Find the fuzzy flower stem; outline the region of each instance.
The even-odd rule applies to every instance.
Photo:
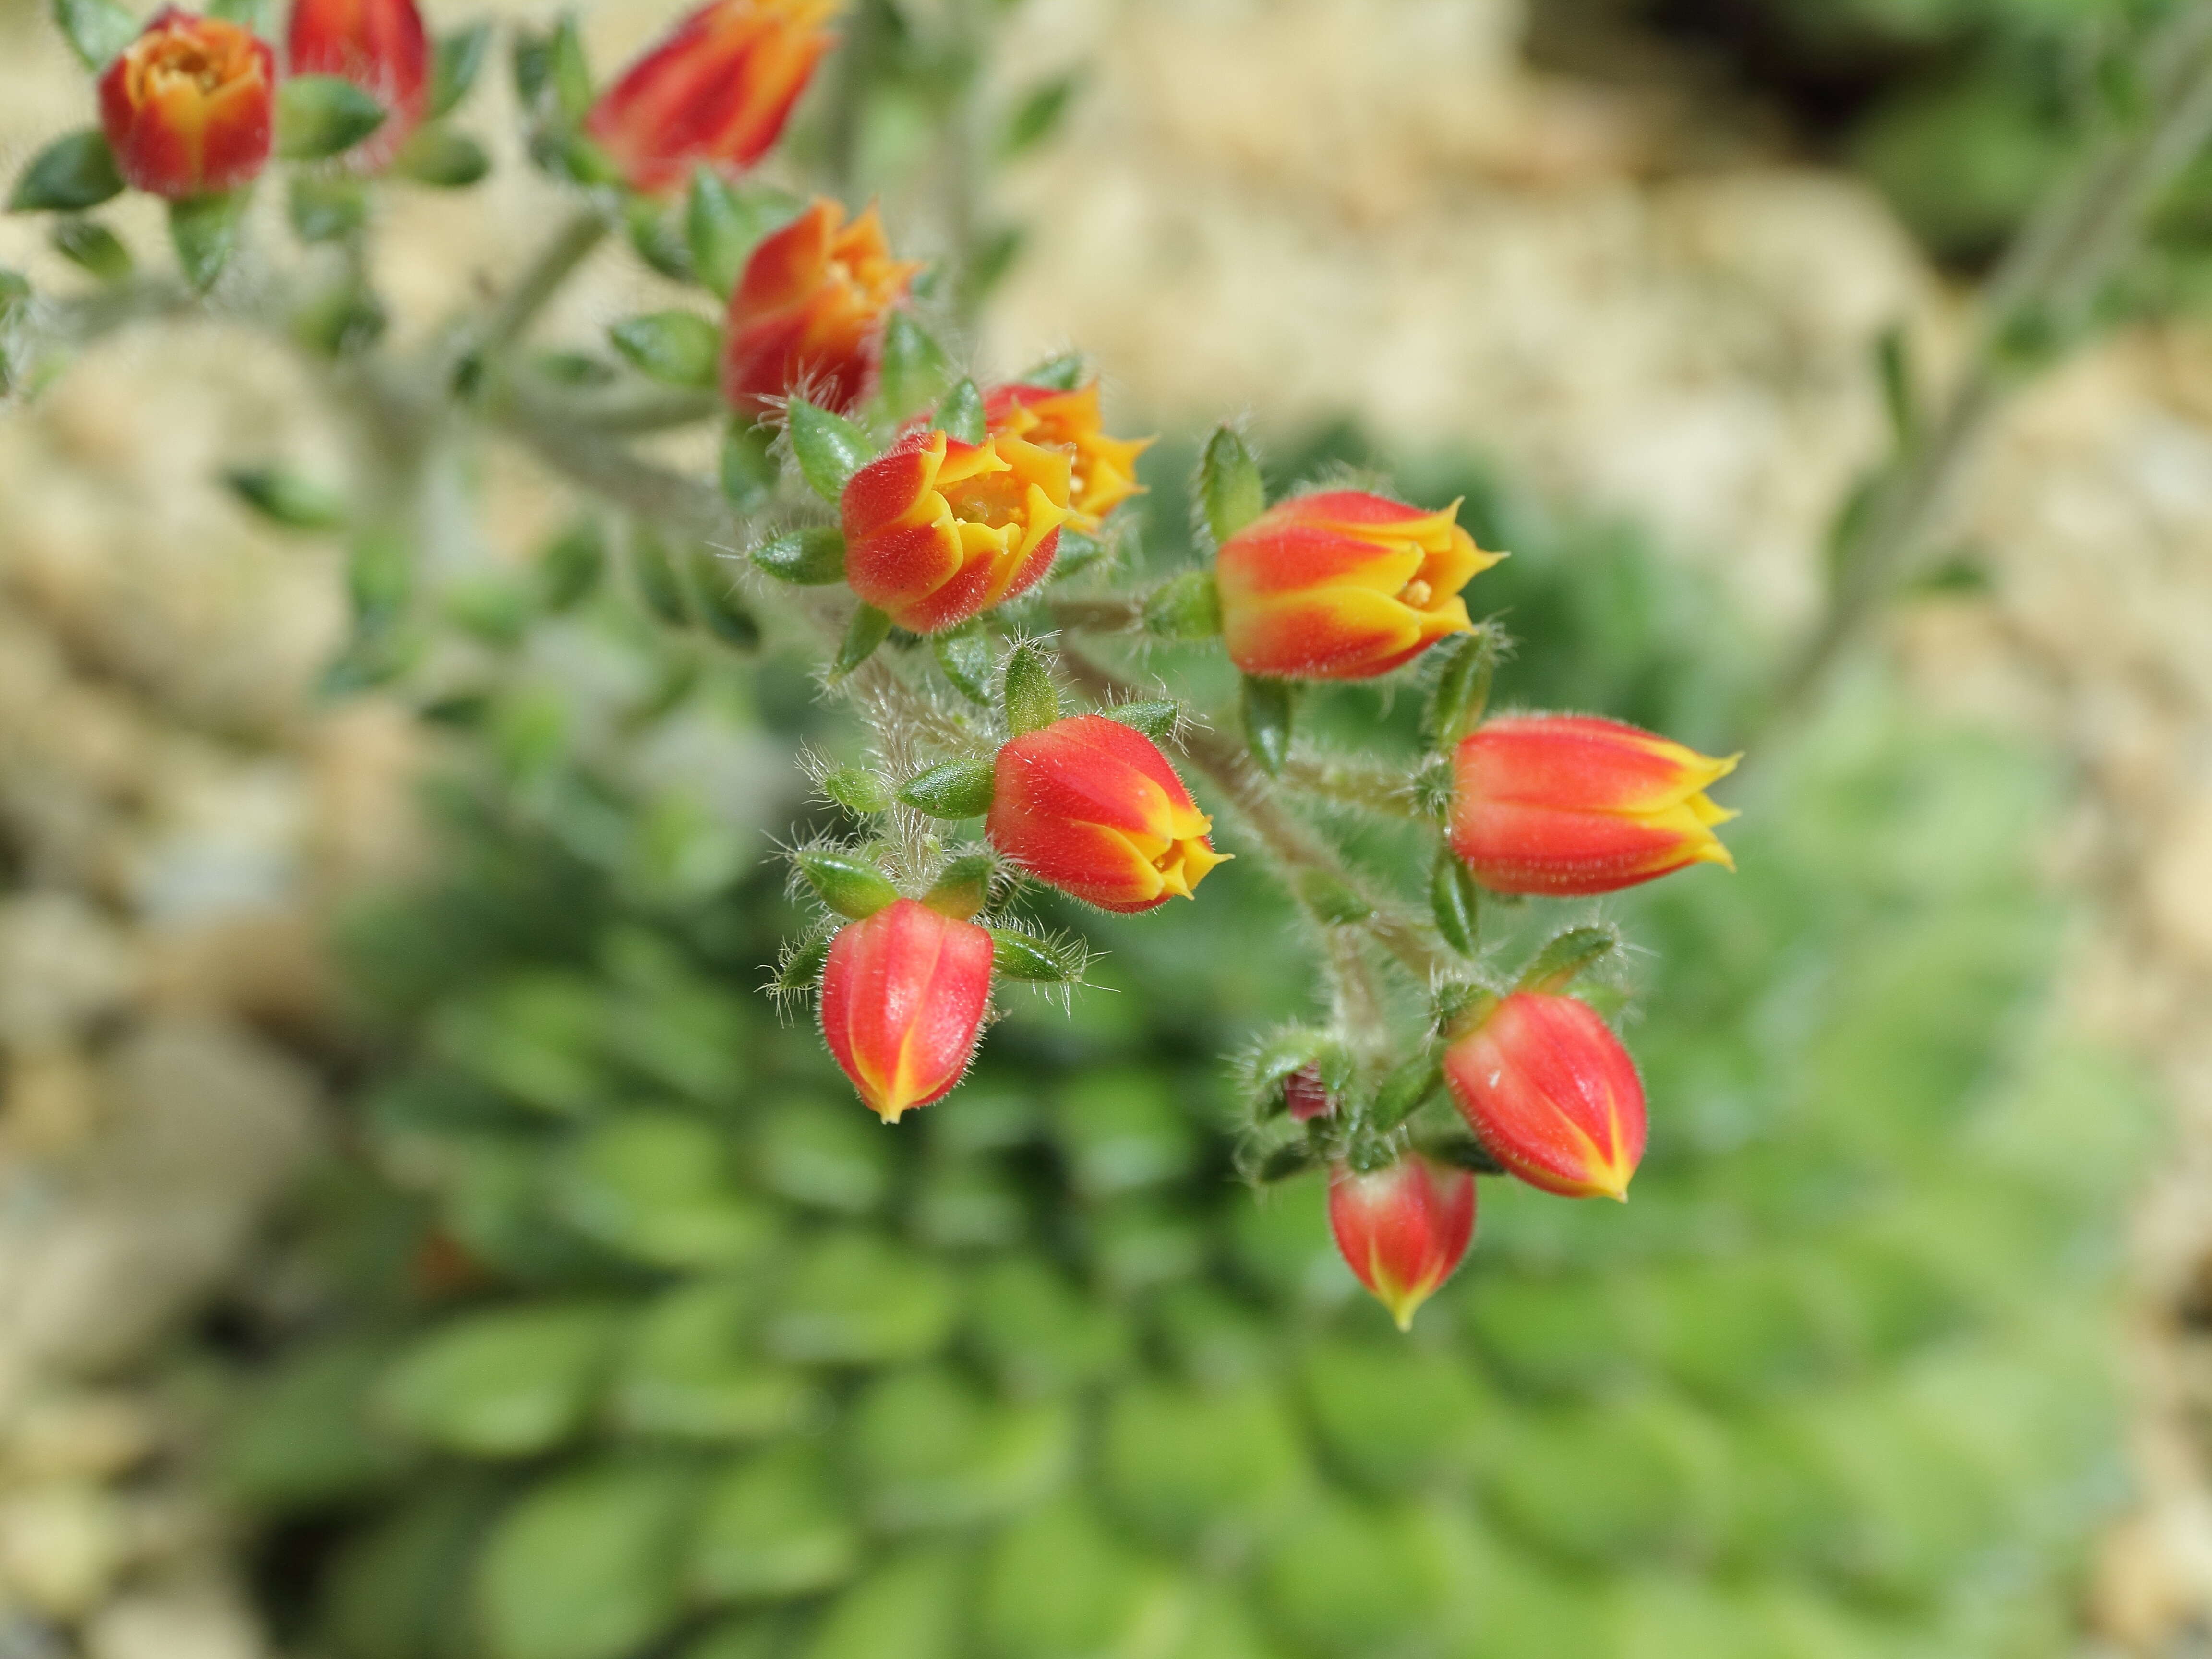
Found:
[[[1282,779],[1285,785],[1340,804],[1362,808],[1401,820],[1425,823],[1431,821],[1404,772],[1343,757],[1293,757],[1283,766]]]
[[[561,226],[493,307],[476,343],[486,357],[500,355],[514,344],[610,230],[608,218],[597,205],[581,208]]]

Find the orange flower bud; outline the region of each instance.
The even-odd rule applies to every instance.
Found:
[[[878,363],[885,319],[921,264],[893,260],[875,207],[848,223],[842,204],[818,197],[799,218],[759,243],[731,295],[721,380],[726,400],[740,414],[763,415],[784,398],[802,393],[820,406],[843,414],[866,396]]]
[[[585,131],[611,158],[625,182],[640,191],[659,194],[683,185],[696,165],[733,172],[750,167],[774,144],[818,61],[836,39],[820,27],[836,9],[836,0],[713,0],[689,15],[602,94],[586,117]]]
[[[1004,431],[1037,445],[1062,447],[1070,453],[1071,495],[1067,521],[1070,529],[1093,533],[1105,516],[1139,488],[1133,478],[1136,459],[1154,440],[1117,441],[1102,432],[1097,381],[1068,392],[1015,383],[994,388],[985,400],[986,418],[993,433]]]
[[[1227,858],[1214,852],[1207,837],[1212,825],[1156,744],[1144,734],[1103,715],[1085,715],[1060,720],[1008,743],[999,750],[986,835],[995,848],[1037,878],[1103,909],[1126,913],[1152,909],[1171,896],[1188,896],[1208,872]]]
[[[866,918],[842,927],[830,945],[822,980],[820,1011],[823,1035],[833,1055],[863,1098],[886,1122],[943,1097],[958,1082],[972,1056],[990,994],[994,945],[988,929],[972,921],[947,916],[913,899],[902,897]]]
[[[1050,568],[1069,503],[1070,472],[1067,455],[1000,432],[980,445],[967,444],[939,429],[917,431],[854,474],[842,492],[841,509],[847,548],[846,579],[859,598],[886,612],[896,624],[922,634],[948,629],[1029,589]]]
[[[295,75],[334,75],[376,97],[387,112],[384,123],[350,154],[353,163],[366,172],[382,168],[400,149],[421,123],[428,101],[431,50],[416,0],[295,0],[287,37],[288,69]]]
[[[1570,896],[1607,893],[1702,861],[1735,867],[1712,828],[1736,815],[1715,805],[1702,791],[1735,767],[1736,757],[1714,759],[1623,723],[1582,716],[1510,716],[1488,721],[1458,744],[1448,840],[1477,879],[1497,891]]]
[[[1456,507],[1429,513],[1363,491],[1334,490],[1291,498],[1267,511],[1227,539],[1219,550],[1216,567],[1224,641],[1231,659],[1245,673],[1269,678],[1346,679],[1372,678],[1399,666],[1441,638],[1472,629],[1461,591],[1468,580],[1503,556],[1481,551],[1455,520]]]
[[[1412,1153],[1384,1170],[1359,1175],[1340,1166],[1333,1172],[1328,1197],[1332,1231],[1342,1255],[1361,1283],[1382,1303],[1401,1331],[1409,1328],[1415,1311],[1454,1272],[1469,1248],[1475,1224],[1476,1198],[1474,1176]]]
[[[103,130],[124,179],[136,189],[173,200],[218,193],[240,187],[256,177],[268,161],[273,140],[274,56],[269,46],[234,23],[166,8],[155,15],[140,35],[107,67],[98,85]]]
[[[1505,998],[1445,1050],[1444,1075],[1456,1106],[1485,1147],[1509,1171],[1533,1186],[1568,1197],[1603,1195],[1622,1200],[1644,1148],[1647,1125],[1644,1091],[1631,1057],[1594,1009],[1571,996],[1519,991]]]

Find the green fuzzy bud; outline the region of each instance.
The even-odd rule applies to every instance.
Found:
[[[641,374],[664,384],[693,389],[710,389],[716,382],[722,332],[713,321],[684,310],[666,310],[626,319],[608,328],[609,341]]]
[[[450,113],[471,91],[488,56],[493,35],[492,26],[485,21],[438,36],[434,46],[430,91],[427,102],[427,118],[434,121]]]
[[[1193,641],[1213,637],[1221,632],[1222,617],[1218,586],[1211,569],[1191,569],[1179,574],[1153,590],[1144,600],[1143,613],[1146,629],[1156,637],[1177,641]]]
[[[788,404],[787,420],[793,452],[804,478],[824,501],[836,501],[851,477],[874,456],[876,448],[866,432],[855,423],[799,398],[793,398]]]
[[[430,122],[416,130],[394,159],[394,171],[415,182],[441,190],[464,188],[481,181],[491,170],[491,158],[478,140],[442,122]]]
[[[972,379],[962,379],[945,394],[933,415],[933,425],[957,441],[971,445],[982,445],[988,434],[983,402],[979,388]]]
[[[908,781],[898,792],[899,801],[935,817],[959,819],[981,816],[990,810],[995,776],[995,760],[990,757],[951,760],[932,766]]]
[[[8,202],[9,211],[79,211],[99,205],[120,193],[125,186],[106,140],[97,128],[87,128],[65,135],[41,149],[17,179]]]
[[[1060,717],[1060,696],[1046,653],[1036,645],[1023,645],[1012,654],[1006,665],[1001,693],[1001,709],[1010,735],[1018,737],[1048,726]]]
[[[843,580],[847,550],[842,536],[835,527],[819,526],[787,532],[754,548],[748,556],[757,569],[778,580],[801,586],[820,586]]]
[[[993,701],[991,684],[994,657],[991,639],[986,625],[978,620],[932,636],[933,651],[939,665],[949,681],[971,702],[988,707]]]
[[[1248,746],[1256,763],[1270,775],[1279,775],[1290,753],[1294,717],[1294,688],[1286,681],[1249,676],[1243,679],[1241,702]]]
[[[848,674],[866,661],[890,635],[892,624],[887,612],[864,604],[856,609],[833,664],[833,675],[840,677]]]
[[[1439,933],[1455,952],[1473,957],[1479,949],[1481,888],[1449,847],[1440,848],[1432,868],[1430,893],[1432,913]]]
[[[873,866],[854,853],[815,849],[795,854],[796,866],[824,904],[838,914],[853,920],[862,920],[896,901],[900,896],[896,890]]]
[[[224,482],[235,495],[271,523],[290,529],[328,532],[343,527],[349,516],[346,500],[339,491],[283,467],[235,468],[223,474]]]
[[[1164,743],[1172,736],[1180,716],[1180,705],[1170,700],[1145,700],[1118,704],[1102,711],[1106,716],[1141,732],[1158,743]]]
[[[280,82],[276,94],[275,146],[277,155],[288,161],[319,161],[343,154],[375,132],[387,118],[385,107],[374,95],[340,76],[324,75],[292,76]]]
[[[1198,492],[1205,519],[1218,547],[1266,510],[1266,492],[1259,468],[1238,433],[1225,424],[1217,428],[1206,443],[1199,469]]]
[[[1079,984],[1088,964],[1088,951],[1078,940],[1047,939],[1011,929],[990,928],[994,945],[994,966],[1005,978],[1035,983]]]

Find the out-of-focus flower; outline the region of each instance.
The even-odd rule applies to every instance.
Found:
[[[1475,1227],[1476,1197],[1474,1176],[1410,1153],[1387,1169],[1361,1175],[1341,1166],[1333,1172],[1328,1197],[1331,1228],[1342,1256],[1363,1285],[1382,1302],[1401,1330],[1408,1328],[1416,1310],[1450,1275],[1466,1255]]]
[[[288,69],[295,75],[325,75],[340,77],[376,98],[387,112],[383,124],[349,154],[355,166],[371,172],[386,166],[419,125],[427,106],[431,61],[428,40],[415,0],[295,0],[287,37]]]
[[[1142,733],[1103,715],[1083,715],[1061,720],[1010,741],[999,750],[986,833],[993,846],[1036,878],[1103,909],[1127,913],[1154,908],[1172,896],[1188,896],[1212,868],[1226,860],[1209,843],[1210,823],[1157,745]]]
[[[846,579],[858,597],[886,612],[897,625],[924,634],[948,629],[1029,589],[1050,568],[1067,510],[1070,481],[1067,455],[1002,432],[973,446],[938,429],[915,432],[855,473],[842,494],[842,521],[847,544]]]
[[[892,258],[877,210],[872,205],[848,223],[841,203],[819,197],[795,221],[763,240],[752,253],[730,300],[721,379],[725,399],[738,413],[759,415],[795,393],[835,412],[848,412],[866,394],[878,364],[885,320],[921,264]]]
[[[1006,432],[1036,444],[1064,447],[1071,458],[1071,499],[1067,522],[1071,528],[1089,534],[1123,501],[1139,489],[1133,475],[1137,459],[1154,440],[1119,440],[1105,434],[1102,428],[1097,382],[1094,380],[1080,387],[1066,391],[1015,383],[997,386],[987,396],[984,412],[992,432]]]
[[[1702,861],[1735,867],[1712,829],[1735,815],[1714,805],[1703,790],[1734,769],[1736,757],[1712,758],[1626,724],[1582,716],[1510,716],[1490,720],[1460,742],[1455,751],[1449,839],[1455,852],[1484,885],[1504,892],[1577,896],[1610,892]]]
[[[1468,580],[1503,556],[1483,552],[1455,522],[1456,507],[1429,513],[1364,491],[1332,490],[1291,498],[1267,510],[1227,539],[1219,550],[1216,569],[1224,642],[1231,660],[1247,675],[1301,679],[1353,679],[1379,676],[1405,663],[1439,639],[1472,629],[1462,591]]]
[[[1603,1195],[1622,1200],[1644,1151],[1647,1129],[1644,1095],[1632,1059],[1595,1011],[1569,995],[1517,992],[1506,997],[1446,1048],[1443,1073],[1456,1106],[1486,1149],[1514,1176],[1546,1191],[1575,1197]]]
[[[948,915],[903,896],[838,932],[830,948],[821,983],[820,1010],[823,1034],[833,1055],[866,1103],[889,1123],[909,1109],[939,1100],[957,1083],[969,1064],[988,1001],[993,965],[993,940],[986,927]]]
[[[264,167],[272,149],[275,65],[271,47],[234,23],[168,9],[157,12],[140,35],[113,60],[100,78],[99,91],[103,130],[124,180],[137,189],[173,200],[228,191],[251,182]]]
[[[629,68],[599,99],[585,118],[585,131],[612,160],[624,181],[640,191],[658,194],[682,185],[698,165],[733,172],[752,166],[775,143],[820,58],[836,39],[822,27],[836,9],[836,0],[714,0],[685,17],[665,39]]]

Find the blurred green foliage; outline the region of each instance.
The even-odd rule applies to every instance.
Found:
[[[2021,1659],[2069,1651],[2077,1547],[2118,1482],[2108,1364],[2116,1215],[2148,1116],[2128,1077],[2067,1036],[2049,1006],[2064,927],[2033,866],[2055,781],[2039,757],[1936,724],[1863,682],[1790,754],[1755,757],[1732,839],[1742,873],[1694,872],[1604,907],[1642,946],[1632,1041],[1650,1085],[1653,1145],[1629,1206],[1567,1203],[1487,1181],[1474,1255],[1402,1340],[1334,1255],[1315,1180],[1255,1196],[1231,1177],[1222,1048],[1303,1005],[1298,953],[1267,948],[1286,918],[1258,876],[1209,883],[1204,903],[1092,929],[1110,956],[1069,1011],[1021,991],[960,1091],[892,1130],[854,1102],[803,1021],[782,1027],[757,988],[793,918],[775,871],[708,860],[688,884],[640,878],[654,799],[611,764],[708,693],[605,672],[632,700],[627,723],[570,712],[518,772],[495,708],[460,720],[489,761],[443,788],[453,855],[434,888],[363,918],[353,943],[385,1024],[356,1113],[360,1149],[303,1207],[297,1247],[324,1295],[246,1387],[228,1440],[235,1493],[267,1526],[305,1640],[347,1659]],[[1482,588],[1525,640],[1501,698],[1599,708],[1695,738],[1729,724],[1749,678],[1712,597],[1619,529],[1545,516],[1478,471],[1436,467],[1417,483],[1515,555]],[[784,741],[822,732],[792,671],[772,662],[727,696]],[[597,628],[642,663],[646,636],[592,599],[545,631]],[[1154,470],[1149,533],[1170,549],[1182,520],[1169,460]]]

